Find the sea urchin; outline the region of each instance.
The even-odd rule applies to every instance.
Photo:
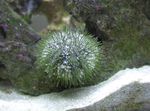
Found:
[[[83,86],[93,83],[94,80],[95,82],[96,74],[97,69],[98,71],[101,55],[101,49],[99,45],[96,40],[91,37],[90,35],[83,33],[79,31],[69,30],[65,30],[67,31],[63,31],[51,34],[44,40],[42,40],[39,44],[38,52],[37,57],[37,65],[39,70],[40,68],[41,73],[46,74],[49,79],[53,85],[54,84],[56,87],[67,88]]]

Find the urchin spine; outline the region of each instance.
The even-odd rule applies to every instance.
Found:
[[[100,49],[101,49],[96,41],[90,35],[82,33],[79,31],[66,30],[68,31],[57,32],[57,33],[50,34],[46,40],[41,41],[40,45],[39,43],[39,48],[37,56],[37,65],[40,70],[44,73],[48,74],[48,76],[51,82],[57,86],[55,87],[62,87],[66,88],[83,86],[88,83],[86,82],[95,81],[91,79],[95,77],[95,70],[97,70],[100,60],[101,56]]]

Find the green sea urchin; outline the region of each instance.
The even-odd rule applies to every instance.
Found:
[[[96,41],[91,36],[87,34],[83,34],[79,31],[66,30],[66,31],[59,32],[51,34],[49,34],[48,38],[45,40],[41,41],[41,43],[39,43],[39,49],[37,57],[37,65],[39,70],[40,68],[41,73],[47,74],[47,78],[57,87],[66,88],[84,86],[91,83],[91,82],[95,81],[96,75],[95,71],[96,72],[98,68],[101,56],[101,49]]]

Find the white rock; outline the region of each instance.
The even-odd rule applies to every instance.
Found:
[[[149,94],[150,88],[150,66],[145,66],[140,68],[128,69],[120,71],[108,80],[97,85],[83,88],[73,89],[68,90],[58,93],[54,93],[33,97],[21,94],[15,91],[12,87],[1,84],[0,87],[0,111],[67,111],[65,110],[74,111],[114,111],[114,108],[124,108],[124,106],[129,107],[128,105],[134,105],[133,108],[138,108],[137,104],[141,103],[141,105],[144,110],[139,109],[138,111],[150,111],[150,92]],[[124,111],[128,111],[130,110],[126,110]],[[132,104],[130,103],[133,102]],[[118,111],[120,110],[115,110]]]

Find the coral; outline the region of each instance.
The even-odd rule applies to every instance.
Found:
[[[84,33],[83,35],[80,31],[71,30],[65,29],[67,30],[63,31],[51,34],[50,33],[47,39],[41,41],[38,46],[37,57],[37,62],[36,60],[37,67],[39,71],[44,74],[47,74],[47,78],[57,87],[66,88],[76,87],[88,85],[94,83],[98,75],[97,74],[99,73],[96,73],[100,67],[100,60],[102,56],[101,51],[102,53],[102,48],[100,48],[99,44],[89,35]]]

